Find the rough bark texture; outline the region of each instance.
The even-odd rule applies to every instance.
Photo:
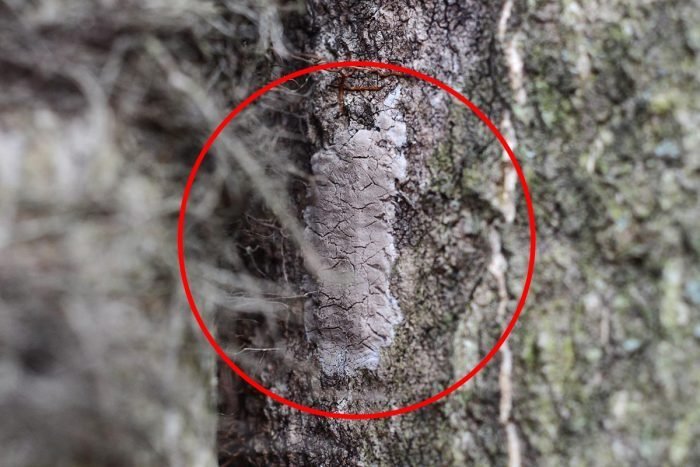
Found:
[[[489,4],[438,2],[312,2],[308,5],[313,25],[309,52],[320,60],[368,59],[399,63],[434,75],[466,94],[496,122],[516,150],[531,187],[539,223],[539,259],[530,299],[521,322],[496,359],[479,375],[447,399],[412,414],[385,420],[353,422],[315,418],[252,395],[234,397],[265,414],[247,412],[251,441],[240,440],[237,461],[253,464],[382,465],[619,465],[684,465],[698,463],[697,359],[699,355],[698,276],[698,137],[697,5],[687,2],[632,4],[628,2],[506,2]],[[288,335],[289,349],[305,366],[269,364],[259,377],[274,390],[298,402],[334,411],[373,411],[404,405],[434,394],[467,372],[493,346],[522,291],[529,239],[522,195],[512,168],[495,139],[477,119],[441,93],[410,78],[383,75],[370,69],[315,75],[308,122],[315,147],[308,167],[314,178],[306,205],[307,236],[331,270],[354,273],[350,282],[306,281],[311,299],[293,309],[307,321]],[[405,127],[406,141],[391,132]]]
[[[368,59],[397,63],[434,75],[464,93],[497,123],[516,151],[530,185],[538,219],[538,261],[528,305],[511,338],[485,370],[450,397],[409,415],[373,421],[341,421],[306,415],[265,398],[219,363],[218,454],[221,465],[700,465],[700,258],[700,85],[700,6],[697,1],[368,1],[165,1],[3,0],[0,4],[0,435],[1,465],[208,465],[214,461],[213,357],[189,316],[179,287],[173,234],[182,186],[203,138],[230,108],[264,83],[304,64],[327,60]],[[366,69],[346,69],[291,82],[250,107],[223,136],[203,167],[190,199],[187,238],[188,269],[199,308],[231,357],[265,386],[297,402],[332,411],[367,412],[403,406],[437,393],[469,371],[493,346],[522,291],[529,239],[521,188],[501,147],[478,119],[444,93],[414,79]],[[314,259],[299,246],[314,246],[321,271],[306,271]]]
[[[465,108],[457,106],[446,93],[415,79],[374,70],[346,70],[314,76],[313,97],[308,109],[310,130],[316,149],[309,164],[313,177],[306,210],[307,238],[316,246],[333,278],[306,282],[311,299],[304,305],[305,329],[296,339],[311,340],[311,349],[289,337],[303,366],[272,364],[259,377],[274,390],[298,402],[331,411],[362,412],[385,410],[416,402],[437,393],[469,371],[497,339],[505,319],[509,297],[505,284],[501,236],[512,222],[512,179],[501,151],[483,124]],[[479,386],[470,390],[479,400],[471,414],[458,399],[435,405],[412,414],[387,420],[354,422],[320,419],[266,402],[267,420],[247,418],[247,424],[259,424],[260,434],[249,443],[250,451],[238,457],[254,464],[274,463],[334,465],[409,464],[450,464],[469,454],[477,459],[495,459],[507,451],[499,417],[499,384],[496,363],[479,378]],[[502,113],[496,31],[500,6],[455,5],[433,2],[407,7],[399,2],[334,2],[312,2],[309,6],[313,22],[311,54],[321,60],[368,59],[397,63],[430,73],[467,94],[495,120]],[[513,251],[524,264],[527,250]],[[272,444],[265,433],[275,433]],[[352,280],[342,281],[349,271]]]
[[[700,437],[697,360],[700,355],[698,289],[699,143],[697,128],[700,105],[698,90],[700,37],[697,2],[646,2],[642,3],[616,2],[544,3],[515,7],[507,44],[523,63],[522,74],[511,79],[518,146],[537,204],[540,238],[537,278],[527,314],[512,342],[515,357],[513,406],[527,456],[555,465],[565,462],[581,464],[694,465],[700,460]]]

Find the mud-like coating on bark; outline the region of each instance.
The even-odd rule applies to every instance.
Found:
[[[394,336],[394,328],[402,319],[401,311],[390,291],[390,275],[396,256],[392,226],[395,216],[393,199],[396,194],[396,183],[405,179],[406,161],[401,149],[406,144],[406,127],[401,114],[394,106],[402,90],[398,85],[382,103],[383,109],[377,114],[374,129],[368,129],[357,123],[351,123],[348,128],[338,132],[335,144],[312,155],[311,166],[316,182],[311,189],[312,202],[305,211],[306,237],[323,260],[322,276],[308,286],[314,297],[308,303],[305,323],[308,338],[317,346],[319,363],[324,374],[330,376],[351,376],[359,369],[376,370],[380,362],[380,349],[391,344]]]

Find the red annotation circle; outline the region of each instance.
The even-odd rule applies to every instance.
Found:
[[[536,225],[533,205],[527,183],[522,170],[512,150],[504,137],[490,119],[473,103],[454,89],[437,79],[415,70],[392,64],[369,61],[344,61],[326,63],[308,67],[279,78],[253,93],[227,115],[209,137],[199,154],[191,170],[182,196],[177,231],[178,259],[183,287],[192,313],[208,342],[228,366],[249,384],[273,400],[307,413],[325,417],[343,419],[372,419],[388,417],[407,413],[429,405],[452,393],[472,378],[487,365],[499,350],[511,333],[524,307],[531,283],[534,271],[536,244]],[[231,360],[215,339],[205,324],[194,300],[188,279],[185,261],[184,231],[188,199],[198,171],[214,142],[227,125],[250,104],[269,91],[291,80],[319,71],[346,67],[378,68],[409,75],[429,83],[447,92],[468,107],[491,131],[506,151],[517,173],[526,203],[529,224],[530,244],[528,267],[521,295],[516,308],[505,329],[491,350],[463,377],[442,391],[426,399],[404,407],[380,412],[362,413],[343,413],[326,411],[303,405],[287,399],[266,388],[249,376]]]

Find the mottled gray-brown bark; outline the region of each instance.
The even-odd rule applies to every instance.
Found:
[[[312,31],[308,51],[316,60],[367,59],[397,63],[432,74],[462,92],[487,113],[514,146],[532,190],[539,225],[539,258],[528,306],[511,339],[483,372],[445,400],[410,414],[385,420],[351,421],[320,419],[260,398],[257,412],[245,418],[254,441],[241,441],[238,459],[252,464],[385,465],[618,465],[681,465],[698,462],[697,360],[699,351],[697,210],[698,206],[698,66],[697,5],[684,2],[633,5],[629,2],[506,2],[485,5],[475,2],[309,2]],[[522,291],[529,244],[525,207],[514,170],[493,137],[474,116],[440,92],[413,79],[361,68],[315,76],[308,114],[311,137],[309,199],[301,204],[309,238],[329,269],[341,274],[328,281],[295,277],[310,298],[294,309],[306,321],[289,336],[293,352],[306,366],[270,364],[259,377],[286,398],[331,411],[364,412],[399,407],[437,393],[471,369],[497,340]]]
[[[700,404],[698,399],[700,344],[700,171],[699,6],[697,1],[367,1],[168,1],[3,0],[0,4],[0,433],[1,465],[209,465],[214,462],[214,426],[218,415],[218,461],[226,465],[700,465]],[[396,63],[436,76],[467,96],[501,128],[520,160],[531,188],[538,220],[538,260],[528,304],[509,341],[482,372],[449,397],[408,415],[373,421],[332,420],[304,414],[262,396],[219,362],[217,411],[214,406],[213,356],[189,315],[179,282],[174,233],[182,186],[202,141],[231,107],[266,82],[304,64],[361,58]],[[475,116],[443,92],[413,78],[370,69],[344,69],[295,80],[249,107],[224,134],[201,169],[190,200],[186,234],[189,277],[201,312],[230,357],[264,385],[294,401],[330,411],[368,412],[405,406],[441,391],[470,370],[494,345],[521,294],[530,243],[525,208],[515,172],[494,137]]]
[[[307,109],[312,143],[308,205],[302,206],[308,239],[321,256],[325,268],[320,279],[306,279],[304,289],[310,298],[296,312],[304,315],[304,325],[287,345],[297,352],[298,363],[273,363],[259,373],[261,380],[290,399],[324,410],[346,412],[382,411],[418,402],[444,389],[469,371],[496,341],[518,292],[506,289],[506,255],[517,257],[521,267],[512,274],[515,289],[522,285],[527,250],[508,250],[506,234],[527,238],[526,224],[514,225],[514,187],[509,166],[493,136],[470,111],[452,100],[445,92],[413,78],[371,69],[343,69],[314,76],[312,98]],[[450,464],[468,456],[484,460],[520,456],[517,435],[508,436],[502,428],[511,425],[507,405],[510,380],[498,381],[498,362],[494,362],[467,394],[480,400],[472,416],[464,408],[465,391],[452,399],[400,417],[370,421],[329,420],[296,412],[266,401],[266,420],[246,420],[262,427],[244,458],[252,463],[343,465],[389,464]],[[313,34],[309,47],[310,55],[320,60],[367,59],[397,63],[429,73],[467,94],[496,121],[503,118],[497,26],[501,11],[498,5],[426,3],[406,7],[400,2],[310,2]],[[265,432],[275,433],[273,443]],[[467,438],[466,433],[482,434]]]

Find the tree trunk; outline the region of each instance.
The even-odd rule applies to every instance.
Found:
[[[700,168],[699,9],[697,1],[477,1],[309,0],[307,5],[285,0],[140,1],[6,0],[0,3],[0,439],[2,466],[145,465],[211,465],[216,440],[220,465],[700,465],[700,312]],[[486,368],[457,391],[429,406],[399,417],[359,421],[322,418],[297,411],[263,396],[219,361],[214,379],[214,356],[189,315],[180,284],[174,235],[182,188],[202,142],[230,108],[271,79],[315,62],[350,59],[392,62],[432,75],[463,93],[496,123],[514,148],[532,191],[538,227],[537,263],[528,302],[513,334]],[[367,413],[403,407],[438,393],[470,371],[492,348],[515,309],[525,278],[530,238],[522,188],[502,147],[479,119],[443,91],[410,77],[365,68],[328,71],[288,83],[247,108],[223,134],[200,170],[189,203],[186,234],[188,273],[199,309],[229,356],[265,386],[295,402],[333,412]],[[214,406],[214,382],[218,384],[218,415]]]
[[[694,389],[700,375],[692,366],[698,355],[698,256],[700,241],[692,222],[698,212],[697,47],[696,12],[689,3],[633,5],[626,1],[598,4],[435,2],[405,3],[388,1],[309,2],[312,33],[307,52],[317,60],[368,59],[400,64],[431,74],[462,92],[495,122],[515,149],[532,191],[538,221],[539,247],[535,279],[523,317],[493,362],[457,392],[426,408],[394,418],[365,421],[334,420],[304,414],[246,391],[230,398],[259,411],[239,411],[239,421],[251,431],[235,439],[240,451],[231,459],[258,465],[526,465],[597,464],[678,465],[698,462],[699,411]],[[312,179],[299,205],[307,241],[316,248],[326,275],[316,279],[299,269],[293,281],[309,298],[293,307],[296,320],[287,330],[286,359],[269,358],[256,375],[264,384],[293,401],[333,412],[373,412],[404,406],[434,395],[467,373],[492,348],[510,318],[523,289],[530,237],[522,189],[504,151],[482,122],[445,93],[415,79],[368,69],[348,69],[314,75],[307,115],[313,149],[306,154]]]

